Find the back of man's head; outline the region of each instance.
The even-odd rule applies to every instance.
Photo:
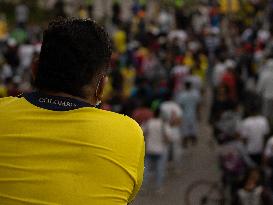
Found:
[[[99,74],[103,74],[106,70],[109,62],[112,50],[110,38],[103,28],[94,21],[90,19],[59,19],[53,21],[49,24],[48,29],[44,31],[43,41],[39,60],[38,69],[35,75],[34,83],[35,87],[41,90],[56,92],[63,92],[75,96],[84,97],[83,87],[90,84],[98,77]]]

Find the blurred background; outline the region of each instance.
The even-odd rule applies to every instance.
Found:
[[[135,119],[141,126],[144,132],[146,144],[145,172],[143,186],[132,205],[149,205],[153,204],[166,205],[213,205],[269,205],[273,204],[273,140],[272,136],[273,118],[273,0],[24,0],[0,0],[0,97],[16,96],[23,92],[31,92],[31,68],[36,67],[41,46],[43,30],[47,27],[48,22],[58,16],[86,18],[90,17],[95,19],[106,28],[111,36],[114,47],[111,64],[110,80],[106,88],[102,108],[127,115]]]

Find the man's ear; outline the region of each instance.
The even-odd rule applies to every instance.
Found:
[[[99,100],[101,100],[103,96],[103,91],[108,81],[108,77],[107,76],[103,76],[98,83],[95,95],[97,96],[95,97]]]

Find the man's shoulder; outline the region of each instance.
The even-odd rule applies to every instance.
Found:
[[[247,126],[255,124],[254,119],[252,117],[248,117],[242,120],[242,124],[243,126]]]
[[[5,98],[0,98],[0,107],[5,106],[11,104],[13,104],[21,100],[21,98],[19,97],[3,97]]]
[[[267,121],[266,117],[265,117],[261,115],[257,115],[259,116],[254,116],[247,118],[247,121],[248,123],[257,124],[257,122],[261,123],[265,123]]]
[[[266,123],[266,118],[258,116],[252,116],[250,117],[249,117],[243,120],[243,124],[246,126],[248,126],[256,129],[257,126],[261,124],[259,123]]]
[[[138,124],[135,120],[128,116],[123,114],[121,114],[114,112],[106,110],[100,109],[96,109],[97,112],[102,116],[110,118],[112,120],[123,121],[125,122],[135,124],[133,125],[138,126]]]
[[[97,112],[99,112],[97,116],[97,120],[101,121],[101,122],[98,128],[98,133],[104,133],[104,132],[108,133],[108,139],[111,139],[110,138],[117,143],[121,145],[126,145],[126,146],[122,148],[125,149],[129,148],[132,150],[136,149],[138,150],[143,146],[144,142],[144,137],[143,132],[141,128],[137,122],[128,116],[112,112],[98,109]]]
[[[121,114],[110,111],[103,110],[99,109],[95,109],[98,114],[97,116],[103,120],[106,125],[118,128],[123,129],[124,132],[131,131],[129,132],[141,133],[142,135],[142,130],[138,123],[133,119],[130,117],[126,115]]]

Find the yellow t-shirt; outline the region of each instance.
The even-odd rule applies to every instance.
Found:
[[[7,205],[32,204],[51,205],[124,205],[130,202],[139,190],[143,179],[144,159],[144,140],[142,131],[138,124],[129,117],[91,107],[80,101],[68,98],[49,96],[39,93],[32,93],[23,97],[9,97],[0,99],[0,204]]]
[[[125,68],[123,69],[122,69],[121,73],[123,77],[124,81],[123,86],[123,92],[125,93],[123,93],[125,97],[129,97],[130,96],[134,86],[134,84],[136,73],[135,69]]]
[[[119,51],[120,53],[124,53],[125,52],[127,48],[126,39],[126,34],[123,30],[119,30],[115,32],[113,36],[113,38],[114,44],[118,52]]]
[[[8,33],[8,31],[7,22],[3,20],[0,20],[0,39],[5,39],[7,37]]]

